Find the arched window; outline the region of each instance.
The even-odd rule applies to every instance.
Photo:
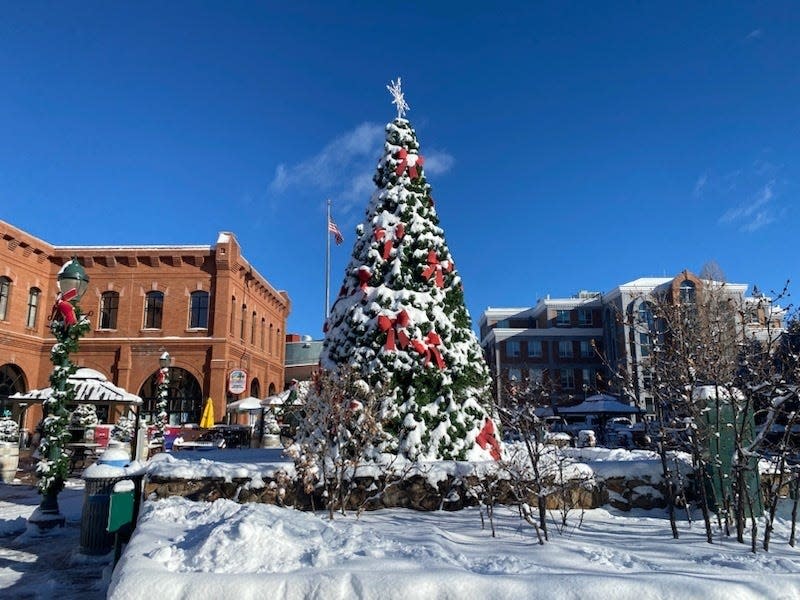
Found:
[[[208,329],[209,293],[205,291],[199,290],[191,293],[190,298],[190,316],[189,329]]]
[[[242,304],[241,309],[240,333],[240,339],[243,341],[245,338],[245,322],[246,318],[247,308],[246,304]]]
[[[39,300],[41,292],[42,291],[34,287],[29,289],[29,294],[27,310],[26,327],[31,328],[35,328],[36,324],[36,320],[38,312]]]
[[[680,299],[681,303],[686,304],[694,304],[696,300],[696,288],[694,282],[687,279],[685,279],[681,282],[680,289]]]
[[[144,329],[161,329],[162,325],[164,293],[157,291],[152,291],[147,293],[145,298],[144,325]]]
[[[255,345],[256,341],[257,316],[253,310],[251,318],[251,336],[250,343]]]
[[[108,291],[101,294],[99,321],[98,329],[117,329],[117,320],[119,301],[119,293],[112,291]]]
[[[237,303],[234,295],[231,302],[230,321],[229,333],[232,337],[234,335],[235,327],[235,323],[236,307]]]
[[[262,351],[265,350],[265,322],[266,324],[265,318],[262,317],[261,321],[260,338],[260,347]]]
[[[167,399],[168,424],[175,425],[190,423],[199,423],[203,406],[203,398],[202,389],[196,378],[188,371],[179,367],[170,367],[169,372]],[[155,421],[159,371],[155,371],[151,376],[147,378],[139,391],[139,396],[144,400],[143,415],[151,423]]]
[[[257,378],[254,378],[251,383],[250,390],[250,396],[256,398],[260,398],[260,383]]]
[[[280,361],[282,356],[281,350],[283,346],[281,336],[281,332],[280,328],[277,328],[276,333],[276,348],[275,353]]]
[[[7,320],[8,304],[10,293],[11,281],[8,277],[0,277],[0,320]]]
[[[270,323],[269,327],[268,346],[269,344],[268,353],[271,355],[273,352],[273,335],[274,331],[273,328],[273,324]]]

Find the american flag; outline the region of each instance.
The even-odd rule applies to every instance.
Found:
[[[335,243],[338,245],[343,242],[343,238],[342,234],[340,230],[334,221],[329,217],[328,222],[328,232],[334,235]]]

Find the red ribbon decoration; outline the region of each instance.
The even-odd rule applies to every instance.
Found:
[[[411,343],[413,348],[421,355],[425,356],[424,366],[427,366],[433,357],[439,369],[445,369],[445,364],[441,354],[436,346],[441,345],[441,339],[439,335],[432,331],[427,334],[424,340],[413,340]]]
[[[388,239],[386,229],[381,227],[376,229],[374,232],[374,237],[377,242],[384,241],[382,256],[384,260],[388,259],[392,248],[395,246],[395,243],[401,241],[405,234],[405,228],[403,223],[398,223],[394,229],[394,239]]]
[[[77,319],[74,307],[70,301],[77,296],[77,290],[73,288],[64,293],[58,295],[52,310],[50,320],[52,320],[58,313],[68,327],[77,324]]]
[[[408,157],[410,156],[407,149],[401,148],[398,152],[396,159],[400,161],[396,168],[396,175],[400,176],[407,168],[409,176],[415,180],[418,176],[417,165],[421,166],[424,165],[424,156],[417,154],[412,156],[416,156],[416,160],[413,165],[409,165]]]
[[[441,264],[434,250],[430,250],[427,259],[428,266],[424,268],[422,275],[428,280],[435,275],[435,283],[437,287],[441,288],[444,286],[443,277],[443,270],[446,268],[448,272],[453,271],[453,266],[451,261],[447,261],[447,266]]]
[[[368,283],[372,275],[371,270],[365,266],[361,266],[358,270],[358,278],[360,282],[360,289],[365,292],[367,291]]]
[[[500,449],[500,445],[495,435],[494,425],[491,419],[487,418],[484,425],[476,439],[476,441],[483,449],[487,449],[487,445],[490,447],[489,452],[494,460],[500,460],[501,456]]]
[[[410,322],[409,314],[404,310],[401,310],[394,319],[384,315],[378,316],[378,326],[380,330],[387,333],[387,338],[384,348],[388,351],[392,351],[396,350],[395,339],[396,336],[402,348],[406,348],[410,342],[406,329]]]

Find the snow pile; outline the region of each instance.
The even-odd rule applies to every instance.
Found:
[[[137,529],[113,575],[108,598],[122,600],[156,597],[160,600],[228,598],[337,599],[477,598],[512,599],[539,597],[551,600],[586,597],[625,599],[737,598],[742,599],[800,597],[800,553],[784,544],[774,544],[772,553],[750,554],[747,546],[724,539],[713,545],[705,544],[702,524],[680,523],[681,540],[672,541],[668,522],[660,513],[625,518],[601,509],[587,512],[579,530],[576,519],[565,536],[551,532],[551,540],[541,547],[529,527],[521,523],[514,509],[496,508],[497,538],[481,528],[477,508],[454,513],[393,510],[328,520],[320,515],[260,504],[241,505],[227,500],[198,504],[178,497],[144,504]],[[786,535],[786,523],[780,520],[776,534]]]

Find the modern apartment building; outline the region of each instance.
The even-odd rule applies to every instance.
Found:
[[[481,344],[496,382],[495,393],[497,402],[503,404],[504,390],[509,383],[542,382],[550,391],[553,404],[565,403],[605,389],[606,383],[604,366],[601,358],[603,337],[601,293],[583,291],[570,298],[547,298],[539,300],[535,306],[523,308],[489,308],[481,316],[479,322]]]
[[[276,290],[244,257],[234,234],[222,232],[213,244],[189,246],[54,246],[0,220],[0,410],[12,409],[30,430],[41,416],[40,406],[29,406],[25,415],[7,399],[12,394],[49,386],[50,353],[54,340],[49,329],[50,308],[56,296],[56,274],[65,262],[76,256],[90,278],[89,288],[79,305],[90,318],[91,328],[72,361],[100,372],[113,383],[144,398],[144,413],[153,412],[159,357],[166,350],[171,357],[168,409],[170,424],[198,422],[205,399],[212,397],[217,419],[224,418],[226,403],[248,395],[263,397],[284,389],[284,338],[291,302],[286,292]],[[233,378],[242,391],[234,394]]]
[[[784,311],[762,295],[745,296],[749,285],[704,280],[687,271],[670,278],[642,278],[617,286],[607,293],[581,292],[570,298],[545,298],[532,307],[516,308],[488,308],[479,320],[481,345],[496,381],[496,400],[502,405],[507,382],[527,382],[544,380],[553,404],[569,403],[583,398],[585,394],[606,391],[621,395],[625,400],[634,402],[648,414],[653,414],[652,378],[646,363],[653,343],[655,301],[666,298],[675,303],[691,301],[710,286],[729,301],[731,326],[746,339],[767,340],[783,331]],[[625,398],[617,374],[622,375],[630,392]]]

